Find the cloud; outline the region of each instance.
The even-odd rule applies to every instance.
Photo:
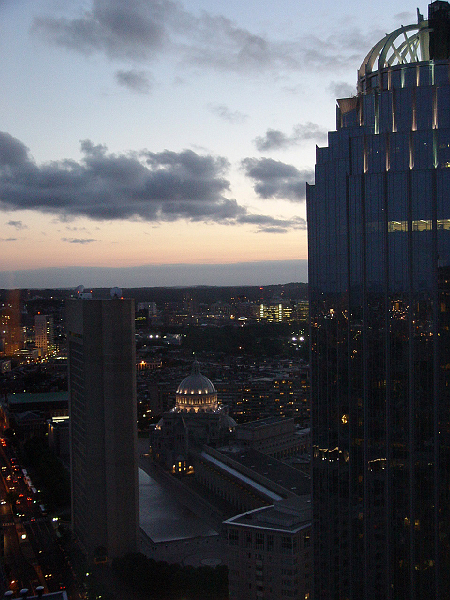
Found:
[[[185,62],[229,70],[240,70],[291,67],[296,61],[283,43],[276,43],[239,27],[232,21],[222,16],[215,16],[203,11],[199,17],[185,10],[181,3],[169,0],[92,0],[91,8],[76,18],[45,16],[35,18],[31,30],[53,44],[88,55],[101,53],[114,60],[148,61],[170,51],[182,56],[181,62]]]
[[[29,228],[21,222],[23,221],[17,221],[11,220],[6,223],[6,224],[15,228],[18,230],[21,230]]]
[[[282,162],[267,158],[246,158],[241,161],[241,165],[244,170],[246,175],[254,181],[254,189],[258,196],[263,199],[277,198],[295,201],[301,201],[305,199],[305,195],[306,181],[311,182],[314,178],[314,171],[309,169],[300,170],[293,166]]]
[[[200,220],[222,221],[232,219],[246,211],[234,201],[225,199],[222,194],[229,188],[229,182],[224,176],[229,166],[226,158],[197,154],[190,149],[178,153],[167,151],[156,153],[146,151],[117,154],[108,153],[106,146],[95,145],[88,140],[81,142],[82,159],[78,162],[73,160],[64,160],[38,165],[31,159],[24,145],[8,134],[0,133],[0,207],[4,210],[32,209],[56,214],[60,217],[83,216],[98,220],[113,219],[140,219],[148,221],[170,221],[182,218]]]
[[[356,87],[342,81],[340,82],[332,81],[327,89],[330,91],[333,97],[338,99],[343,98],[348,98],[356,95]]]
[[[67,238],[63,237],[65,238],[61,238],[62,241],[75,244],[87,244],[98,241],[99,240],[93,239],[71,238]]]
[[[81,216],[100,221],[126,219],[154,222],[184,220],[236,224],[254,223],[259,226],[264,225],[262,219],[268,219],[271,225],[277,226],[281,223],[266,215],[252,215],[234,199],[225,198],[224,194],[229,190],[229,182],[226,176],[229,166],[228,160],[223,157],[198,154],[190,149],[177,152],[167,150],[157,153],[146,150],[117,154],[109,153],[104,145],[94,145],[89,139],[81,142],[82,157],[79,162],[67,159],[38,165],[30,157],[26,148],[20,141],[7,134],[0,132],[0,210],[33,210],[54,214],[62,221]],[[97,240],[78,238],[63,238],[70,243],[90,243]],[[283,221],[282,226],[289,227],[289,221]],[[298,225],[292,220],[292,226]]]
[[[293,217],[289,219],[282,219],[265,215],[248,214],[239,217],[238,222],[244,224],[253,224],[258,226],[257,232],[272,233],[285,233],[293,229],[297,229],[306,230],[307,226],[305,219],[301,217]]]
[[[240,124],[244,122],[248,119],[248,115],[243,113],[239,111],[232,111],[225,105],[221,104],[217,104],[209,103],[208,108],[211,112],[219,117],[224,120],[229,122],[233,124]]]
[[[286,149],[293,146],[301,144],[304,141],[314,140],[317,142],[327,142],[327,131],[314,123],[308,122],[304,124],[299,124],[294,127],[291,135],[287,135],[278,130],[268,129],[264,136],[258,137],[254,140],[255,147],[261,152],[272,150]]]
[[[171,3],[167,1],[159,1],[142,2],[138,0],[93,0],[91,10],[85,11],[81,16],[71,19],[67,18],[37,17],[34,21],[32,27],[33,31],[45,37],[54,44],[89,55],[96,53],[104,53],[108,58],[115,59],[147,60],[163,48],[166,36],[165,22],[169,16]]]
[[[147,94],[151,91],[152,85],[150,75],[144,71],[138,71],[133,69],[128,71],[120,70],[116,71],[115,76],[119,85],[127,88],[134,93]]]
[[[287,136],[282,132],[278,130],[268,129],[264,137],[258,136],[260,137],[255,138],[254,143],[257,149],[261,152],[267,150],[279,149],[286,148],[292,144],[288,136]]]
[[[370,39],[356,28],[328,36],[324,39],[309,35],[303,35],[297,39],[285,40],[275,40],[266,35],[246,30],[224,16],[202,11],[199,16],[186,10],[181,3],[174,0],[91,0],[90,7],[75,18],[47,16],[40,16],[34,19],[32,31],[50,43],[88,55],[99,53],[113,60],[137,62],[148,62],[171,53],[182,66],[187,64],[226,71],[261,73],[268,72],[279,74],[285,70],[332,69],[346,68],[348,64],[360,59],[383,32],[370,31]]]
[[[395,22],[397,22],[402,23],[407,25],[414,22],[417,18],[417,15],[414,13],[405,11],[403,12],[398,13],[393,17]]]
[[[19,166],[27,160],[28,156],[28,149],[22,142],[5,132],[1,132],[0,155],[0,165],[12,168]]]

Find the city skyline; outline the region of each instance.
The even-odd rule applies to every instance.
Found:
[[[0,102],[2,121],[0,137],[0,183],[1,233],[0,287],[54,287],[75,285],[137,285],[135,280],[142,277],[141,285],[180,285],[184,274],[192,274],[191,285],[230,283],[282,283],[307,280],[304,262],[285,272],[286,262],[307,261],[305,183],[314,181],[315,145],[324,146],[335,123],[335,98],[355,94],[355,66],[386,29],[415,20],[415,3],[405,3],[403,12],[397,15],[387,3],[347,3],[345,10],[324,0],[313,6],[286,0],[281,7],[268,2],[189,2],[98,0],[78,1],[69,5],[59,0],[5,1],[0,5],[2,40],[4,93]],[[168,273],[157,278],[162,268]]]

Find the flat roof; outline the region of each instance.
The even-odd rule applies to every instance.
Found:
[[[301,496],[310,494],[311,488],[311,482],[310,478],[298,470],[280,461],[254,449],[248,448],[238,450],[234,447],[229,448],[223,447],[216,451],[223,455],[238,463],[257,474],[264,477],[297,496]]]
[[[266,418],[241,424],[238,425],[239,429],[252,429],[252,430],[256,429],[270,425],[287,421],[292,421],[292,418],[288,418],[281,416],[271,416]]]
[[[179,540],[185,540],[200,537],[217,536],[217,532],[209,527],[205,522],[183,505],[177,498],[175,494],[150,477],[143,469],[139,469],[139,526],[154,543],[158,543]]]
[[[207,453],[201,451],[201,457],[211,463],[217,466],[224,471],[228,472],[229,474],[257,490],[267,496],[274,501],[283,499],[282,497],[271,490],[267,487],[262,485],[251,478],[234,469],[225,463],[221,461]]]
[[[33,403],[58,402],[68,402],[69,398],[69,391],[60,391],[58,392],[27,393],[18,393],[12,394],[8,393],[7,400],[9,404]]]
[[[312,517],[311,512],[311,503],[310,496],[306,496],[291,498],[274,503],[274,505],[260,508],[237,515],[223,522],[228,525],[234,525],[250,527],[257,529],[268,529],[274,531],[288,532],[293,533],[310,526]]]

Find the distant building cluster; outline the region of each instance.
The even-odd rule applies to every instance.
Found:
[[[285,323],[306,322],[308,318],[308,300],[288,300],[274,297],[270,300],[248,301],[241,300],[233,302],[219,300],[210,304],[200,303],[191,296],[186,296],[183,302],[166,302],[158,305],[154,302],[142,302],[137,305],[137,320],[154,326],[163,325],[184,325],[188,324],[205,325],[218,325],[230,322],[252,322]]]
[[[13,358],[15,362],[29,363],[54,355],[62,349],[60,342],[63,337],[64,326],[63,305],[62,298],[45,299],[38,296],[29,298],[29,292],[17,290],[10,291],[6,300],[0,308],[0,357]]]

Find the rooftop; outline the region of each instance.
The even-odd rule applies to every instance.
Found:
[[[143,470],[139,468],[139,515],[140,527],[151,540],[155,543],[168,542],[178,540],[188,540],[194,538],[216,536],[217,532],[213,530],[200,518],[181,504],[178,497],[169,488],[156,481]]]
[[[288,492],[297,496],[302,496],[310,493],[311,483],[310,478],[306,476],[298,470],[278,460],[251,448],[247,449],[232,447],[223,447],[219,451],[223,456],[229,458],[247,469],[285,489]],[[279,497],[274,499],[280,499]]]
[[[309,526],[312,518],[310,496],[306,495],[305,496],[292,498],[275,502],[273,506],[259,508],[233,517],[225,522],[227,524],[237,525],[295,533],[301,529]]]
[[[62,402],[68,402],[69,398],[69,394],[68,391],[60,391],[58,392],[27,393],[22,393],[8,394],[8,404],[12,405],[15,404],[29,403]]]
[[[272,416],[268,417],[254,421],[241,424],[239,426],[240,429],[247,429],[254,430],[269,426],[278,423],[286,422],[286,417],[278,416]]]

